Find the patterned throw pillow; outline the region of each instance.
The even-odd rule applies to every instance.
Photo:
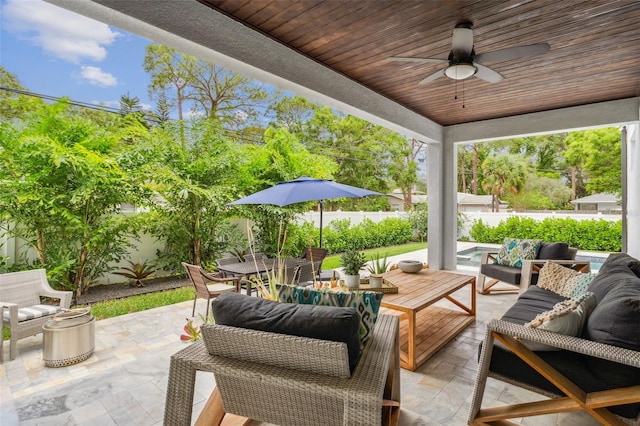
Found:
[[[544,266],[540,269],[537,286],[568,298],[572,297],[574,287],[576,282],[575,280],[580,273],[570,268],[565,267],[555,262],[546,262]]]
[[[588,287],[598,274],[590,273],[581,273],[573,279],[574,281],[572,293],[571,297],[575,299],[580,297],[584,295],[587,291]]]
[[[598,274],[582,273],[578,272],[570,268],[566,267],[554,262],[547,262],[540,270],[537,286],[548,290],[567,298],[579,298],[585,294],[589,285]]]
[[[576,336],[580,335],[588,317],[596,306],[597,300],[593,293],[589,292],[577,299],[570,299],[557,303],[551,310],[540,313],[531,321],[525,324],[525,327],[536,328],[569,336]],[[534,342],[526,341],[522,342],[532,350],[559,350],[558,348]]]
[[[359,332],[361,347],[365,345],[373,330],[383,296],[383,292],[374,292],[360,291],[338,292],[326,290],[322,290],[305,287],[287,286],[281,286],[278,293],[278,301],[285,303],[310,304],[329,306],[348,307],[354,307],[361,318]]]
[[[543,240],[537,239],[523,239],[505,238],[502,246],[494,263],[507,266],[511,266],[521,268],[523,260],[535,260]]]

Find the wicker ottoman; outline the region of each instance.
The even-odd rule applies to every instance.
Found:
[[[95,347],[95,317],[91,315],[89,309],[77,309],[68,311],[55,315],[54,319],[46,323],[43,327],[43,341],[44,345],[43,358],[46,366],[51,367],[62,367],[78,363],[87,359],[92,355]]]

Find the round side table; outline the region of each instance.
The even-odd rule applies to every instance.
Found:
[[[43,327],[43,341],[44,345],[43,358],[46,366],[51,367],[63,367],[78,363],[87,359],[92,355],[95,347],[95,317],[91,315],[89,308],[82,308],[73,310],[65,311],[55,315],[53,319],[47,322]]]

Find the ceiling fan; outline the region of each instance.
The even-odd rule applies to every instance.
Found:
[[[464,80],[473,76],[490,83],[496,83],[504,79],[501,74],[486,66],[481,63],[511,60],[545,53],[550,50],[549,44],[543,43],[513,47],[480,54],[475,54],[473,39],[473,24],[469,21],[464,21],[457,24],[453,31],[452,40],[452,49],[447,59],[431,58],[397,57],[390,57],[389,61],[424,63],[449,63],[446,68],[436,71],[420,81],[419,84],[425,84],[443,76],[446,76],[454,80]]]

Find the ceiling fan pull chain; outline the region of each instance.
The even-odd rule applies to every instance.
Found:
[[[454,89],[455,91],[454,96],[454,100],[457,100],[458,99],[457,92],[457,86],[458,82],[459,81],[455,80]]]
[[[464,86],[465,84],[463,79],[462,81],[462,107],[464,110],[465,106],[465,95]]]

